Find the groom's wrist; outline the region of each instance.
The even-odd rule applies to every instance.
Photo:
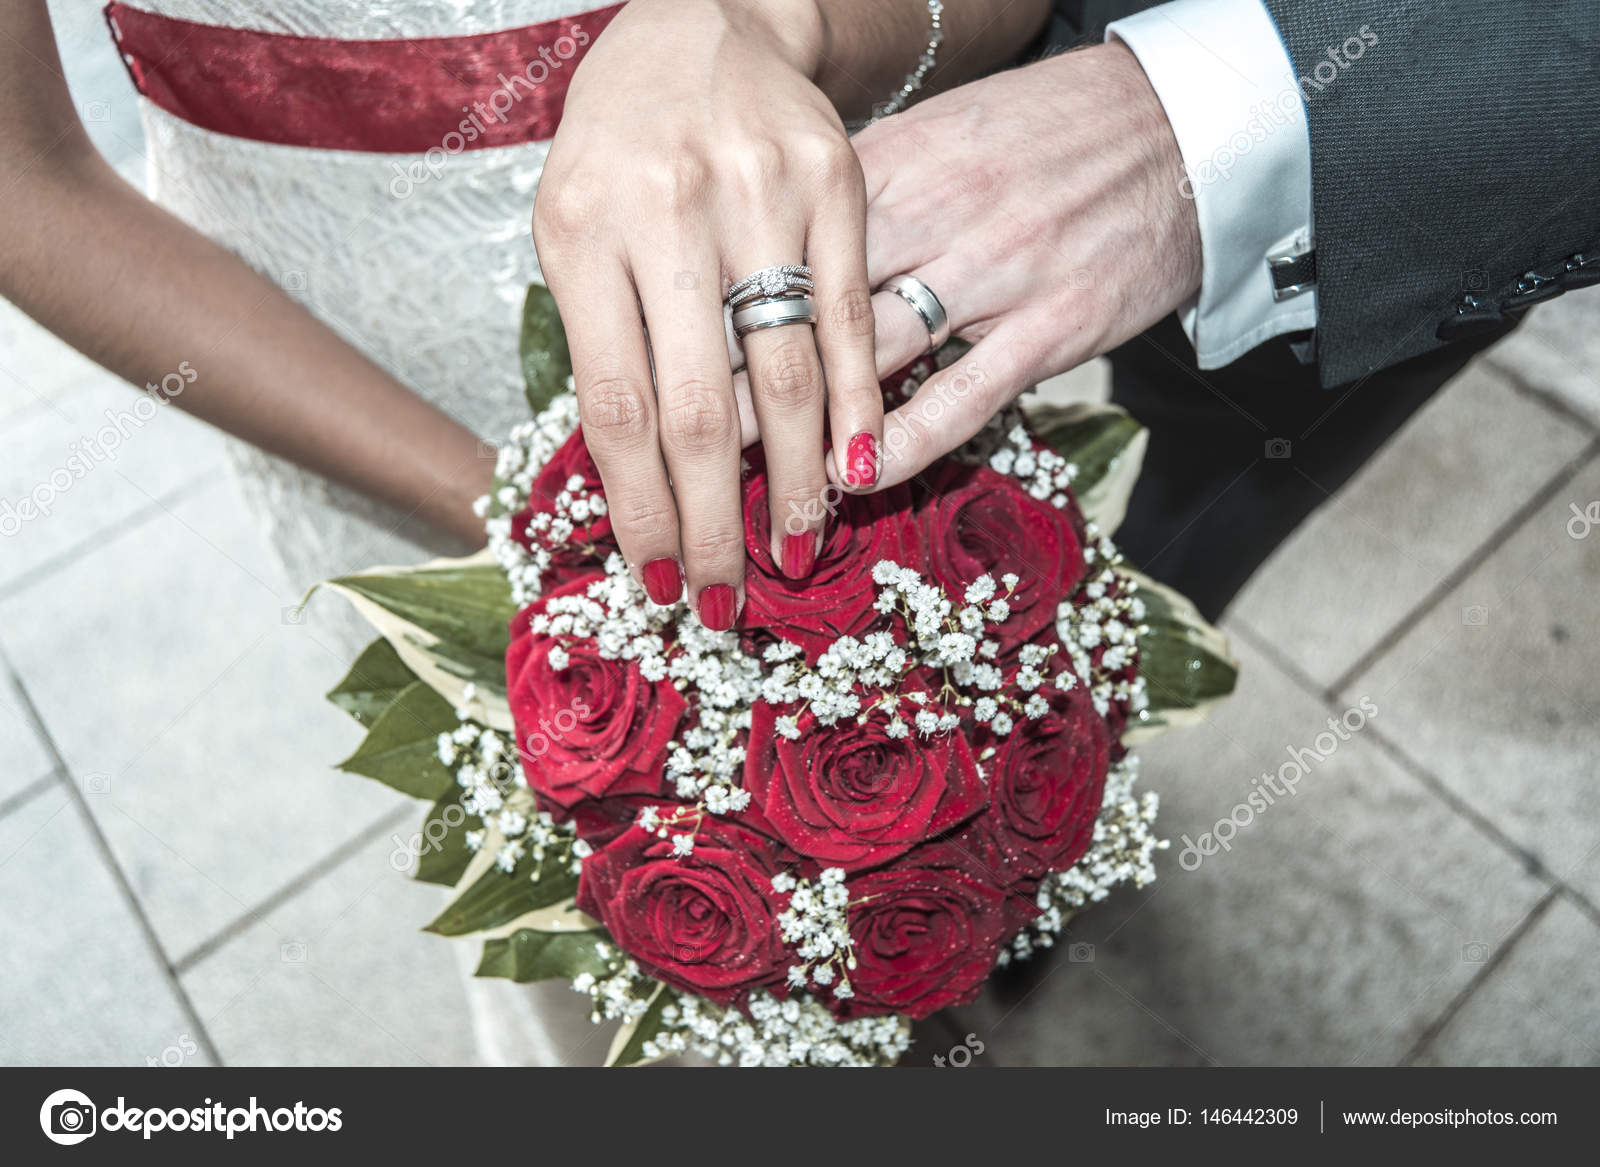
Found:
[[[1144,259],[1163,274],[1160,283],[1174,307],[1193,300],[1201,288],[1204,271],[1202,237],[1193,201],[1183,196],[1184,157],[1168,112],[1137,56],[1121,41],[1112,40],[1044,59],[1029,68],[1054,73],[1054,84],[1091,94],[1105,116],[1098,128],[1089,132],[1112,196],[1143,220],[1151,251]],[[1069,154],[1083,153],[1085,128],[1070,116],[1059,123],[1059,148]],[[1040,91],[1041,103],[1050,108],[1050,89]]]

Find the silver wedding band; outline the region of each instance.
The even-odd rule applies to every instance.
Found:
[[[893,292],[907,302],[923,321],[929,333],[930,341],[928,352],[934,352],[943,346],[950,338],[950,327],[947,313],[936,295],[922,281],[911,275],[898,275],[884,282],[880,289]]]
[[[764,299],[734,311],[732,315],[732,324],[735,334],[740,338],[753,331],[799,323],[814,324],[816,319],[813,301],[808,295]]]

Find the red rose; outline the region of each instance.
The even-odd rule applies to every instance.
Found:
[[[575,432],[555,453],[531,484],[529,503],[512,519],[511,538],[530,551],[536,542],[552,552],[552,563],[543,576],[546,591],[569,583],[574,576],[602,562],[616,546],[609,512],[585,524],[577,524],[568,538],[558,542],[529,533],[529,523],[535,514],[554,514],[554,500],[568,489],[568,484],[575,476],[583,481],[574,494],[603,493],[600,475],[579,430]]]
[[[755,703],[744,771],[744,786],[779,837],[802,856],[850,871],[881,865],[979,812],[987,798],[968,743],[959,731],[924,738],[915,732],[899,740],[888,736],[882,715],[874,715],[861,725],[851,718],[824,728],[808,712],[799,716],[799,737],[791,740],[775,731],[777,711],[764,701]]]
[[[517,746],[529,782],[544,807],[562,816],[584,799],[661,794],[667,745],[674,737],[688,705],[669,681],[647,682],[635,661],[604,659],[594,639],[531,634],[528,621],[555,596],[582,594],[592,577],[570,584],[524,610],[512,623],[512,640],[507,652],[508,700],[517,732]]]
[[[1011,733],[998,741],[998,752],[988,768],[990,803],[985,819],[1010,870],[1030,878],[1070,868],[1088,848],[1102,801],[1110,746],[1110,732],[1081,685],[1059,697],[1051,711],[1037,719],[1019,719]]]
[[[825,532],[812,572],[803,579],[790,579],[781,573],[771,554],[771,525],[765,472],[758,469],[746,475],[743,503],[748,567],[746,577],[747,603],[742,623],[798,644],[812,663],[841,635],[863,635],[879,616],[874,609],[876,590],[871,575],[875,563],[886,558],[910,567],[920,567],[920,546],[910,509],[908,493],[898,488],[867,496],[842,496],[834,513],[827,516]]]
[[[971,1001],[994,966],[1000,948],[1014,929],[1006,910],[1007,894],[953,867],[905,867],[871,873],[850,882],[850,929],[857,966],[849,975],[854,995],[839,1011],[857,1016],[896,1012],[923,1019],[941,1008]]]
[[[790,960],[773,914],[772,877],[783,867],[776,843],[728,820],[706,816],[695,831],[693,853],[675,858],[671,835],[689,833],[691,825],[670,829],[667,840],[634,825],[583,862],[576,902],[581,910],[602,922],[618,946],[654,977],[674,987],[699,994],[723,1006],[738,1003],[751,989],[765,985],[781,991]]]
[[[983,467],[962,467],[952,464],[936,483],[934,495],[919,513],[931,574],[958,606],[968,585],[985,573],[997,580],[997,596],[1007,600],[1011,616],[999,627],[997,639],[1008,648],[1025,642],[1055,622],[1058,604],[1069,596],[1085,571],[1082,544],[1074,529],[1070,509],[1055,508],[1049,501],[1034,499],[1013,479]],[[1016,590],[1008,596],[998,581],[1009,572],[1020,577]]]
[[[1041,914],[1035,900],[1040,880],[1019,870],[1019,865],[1009,859],[999,844],[989,814],[975,818],[955,833],[915,849],[894,864],[892,868],[950,868],[1004,893],[1003,934],[1008,939]]]

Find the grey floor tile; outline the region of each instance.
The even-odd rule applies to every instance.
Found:
[[[76,391],[18,413],[0,427],[0,447],[7,455],[0,463],[0,591],[117,528],[131,516],[149,509],[155,500],[221,466],[221,439],[215,431],[170,405],[157,406],[103,372]]]
[[[1531,310],[1523,326],[1484,354],[1487,360],[1534,389],[1548,392],[1592,424],[1600,428],[1600,286],[1570,292]]]
[[[995,1064],[1387,1064],[1402,1058],[1477,971],[1474,946],[1500,942],[1536,902],[1546,886],[1357,732],[1341,743],[1327,728],[1330,712],[1255,651],[1240,645],[1243,669],[1240,691],[1210,722],[1145,745],[1142,785],[1161,793],[1163,833],[1173,844],[1158,860],[1160,879],[1143,893],[1116,896],[1084,914],[1044,960],[1042,978],[997,987],[955,1021],[955,1034],[974,1033],[987,1044],[986,1059]],[[1259,775],[1289,763],[1289,749],[1321,752],[1323,761],[1301,752],[1308,774],[1257,814],[1246,802]],[[1246,822],[1225,852],[1184,857],[1185,835],[1195,841],[1234,814]],[[1388,719],[1380,701],[1375,725]]]
[[[1421,1054],[1417,1062],[1424,1065],[1600,1065],[1600,987],[1600,929],[1588,915],[1564,898],[1558,898]]]
[[[149,1058],[203,1065],[205,1059],[192,1022],[104,861],[78,806],[65,789],[54,785],[0,821],[0,970],[0,1063],[146,1065]]]
[[[1278,549],[1230,609],[1311,677],[1324,685],[1333,683],[1522,505],[1555,470],[1583,446],[1587,435],[1516,392],[1480,362],[1470,367],[1438,396],[1353,480]]]
[[[53,763],[44,745],[39,739],[18,697],[11,689],[8,679],[0,671],[0,805],[49,773]]]
[[[1600,624],[1600,530],[1591,532],[1581,515],[1593,505],[1600,514],[1600,463],[1592,462],[1354,684],[1384,707],[1380,732],[1564,880],[1600,903],[1600,820],[1595,813],[1594,793],[1600,764],[1600,691],[1595,682],[1595,630]]]
[[[18,415],[48,408],[56,401],[80,389],[93,380],[111,376],[97,365],[58,340],[5,300],[0,300],[0,435],[4,435],[6,422]],[[0,445],[11,453],[17,448],[8,440],[0,436]]]
[[[445,903],[443,890],[410,881],[390,867],[393,842],[381,837],[185,971],[183,981],[223,1060],[231,1065],[437,1065],[473,1063],[474,1045],[460,975],[450,941],[418,930]]]
[[[76,779],[93,787],[89,802],[171,957],[190,950],[381,816],[393,803],[383,787],[337,774],[331,768],[359,740],[359,729],[320,697],[349,665],[319,639],[318,605],[303,624],[285,624],[282,609],[299,599],[279,581],[231,483],[226,478],[0,602],[0,638]]]

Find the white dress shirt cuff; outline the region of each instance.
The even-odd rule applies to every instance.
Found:
[[[1308,127],[1298,79],[1276,26],[1260,0],[1174,0],[1108,25],[1107,38],[1119,38],[1138,58],[1170,121],[1187,171],[1181,192],[1195,201],[1202,252],[1202,284],[1197,297],[1178,312],[1202,369],[1222,367],[1274,335],[1314,328],[1317,314],[1315,288],[1276,300],[1267,257],[1304,251],[1312,246],[1311,165]]]

